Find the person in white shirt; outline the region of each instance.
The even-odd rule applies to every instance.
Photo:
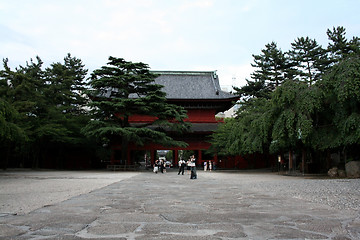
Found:
[[[179,176],[181,171],[182,175],[184,175],[184,169],[186,164],[184,160],[182,159],[178,162],[179,170],[178,174]]]
[[[190,164],[191,168],[191,174],[190,179],[197,179],[196,166],[196,160],[194,155],[192,155],[191,159],[190,157],[191,166]]]

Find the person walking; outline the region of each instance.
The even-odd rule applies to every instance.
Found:
[[[190,160],[191,174],[190,179],[197,179],[196,166],[196,160],[193,154]]]
[[[190,168],[191,162],[191,161],[189,158],[186,163],[187,171],[188,176],[190,174],[191,166]]]
[[[167,160],[163,161],[163,173],[166,173],[166,161]]]
[[[209,161],[209,171],[212,171],[212,163],[213,162]]]
[[[153,172],[157,174],[159,169],[158,165],[158,161],[160,160],[156,160],[153,167],[154,167],[153,170]]]
[[[204,171],[207,171],[207,162],[205,160],[203,164],[204,164]]]
[[[178,163],[179,169],[178,174],[179,176],[181,172],[183,176],[184,174],[184,169],[186,164],[184,160],[182,158]]]
[[[164,173],[164,161],[161,159],[160,158],[159,164],[160,172],[163,173]]]

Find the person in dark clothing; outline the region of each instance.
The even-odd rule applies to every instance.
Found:
[[[159,161],[159,166],[161,174],[162,173],[164,173],[164,163],[162,159]]]

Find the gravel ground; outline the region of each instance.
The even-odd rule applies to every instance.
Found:
[[[234,181],[234,186],[248,189],[250,191],[260,192],[272,195],[284,195],[303,200],[327,205],[340,210],[355,210],[360,211],[360,179],[329,179],[298,177],[278,175],[275,173],[257,173],[231,172],[233,173],[216,172],[216,174],[206,175],[204,176],[215,178],[224,181]]]
[[[79,195],[88,193],[95,190],[136,175],[140,173],[132,172],[86,171],[42,171],[20,170],[13,171],[0,171],[0,215],[15,214],[25,214],[42,207],[58,203]]]

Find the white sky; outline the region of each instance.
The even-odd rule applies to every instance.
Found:
[[[324,48],[328,44],[326,30],[335,26],[344,26],[347,31],[347,37],[360,36],[360,0],[304,0],[300,1],[290,0],[0,0],[0,59],[9,58],[10,66],[25,65],[26,61],[39,56],[46,65],[55,62],[62,62],[68,52],[81,59],[90,72],[106,64],[109,56],[121,57],[128,61],[148,63],[152,70],[189,70],[210,71],[217,70],[221,85],[229,85],[242,86],[253,70],[250,65],[253,61],[252,54],[259,54],[266,44],[274,40],[283,51],[289,50],[291,43],[298,37],[309,37],[317,40]]]

